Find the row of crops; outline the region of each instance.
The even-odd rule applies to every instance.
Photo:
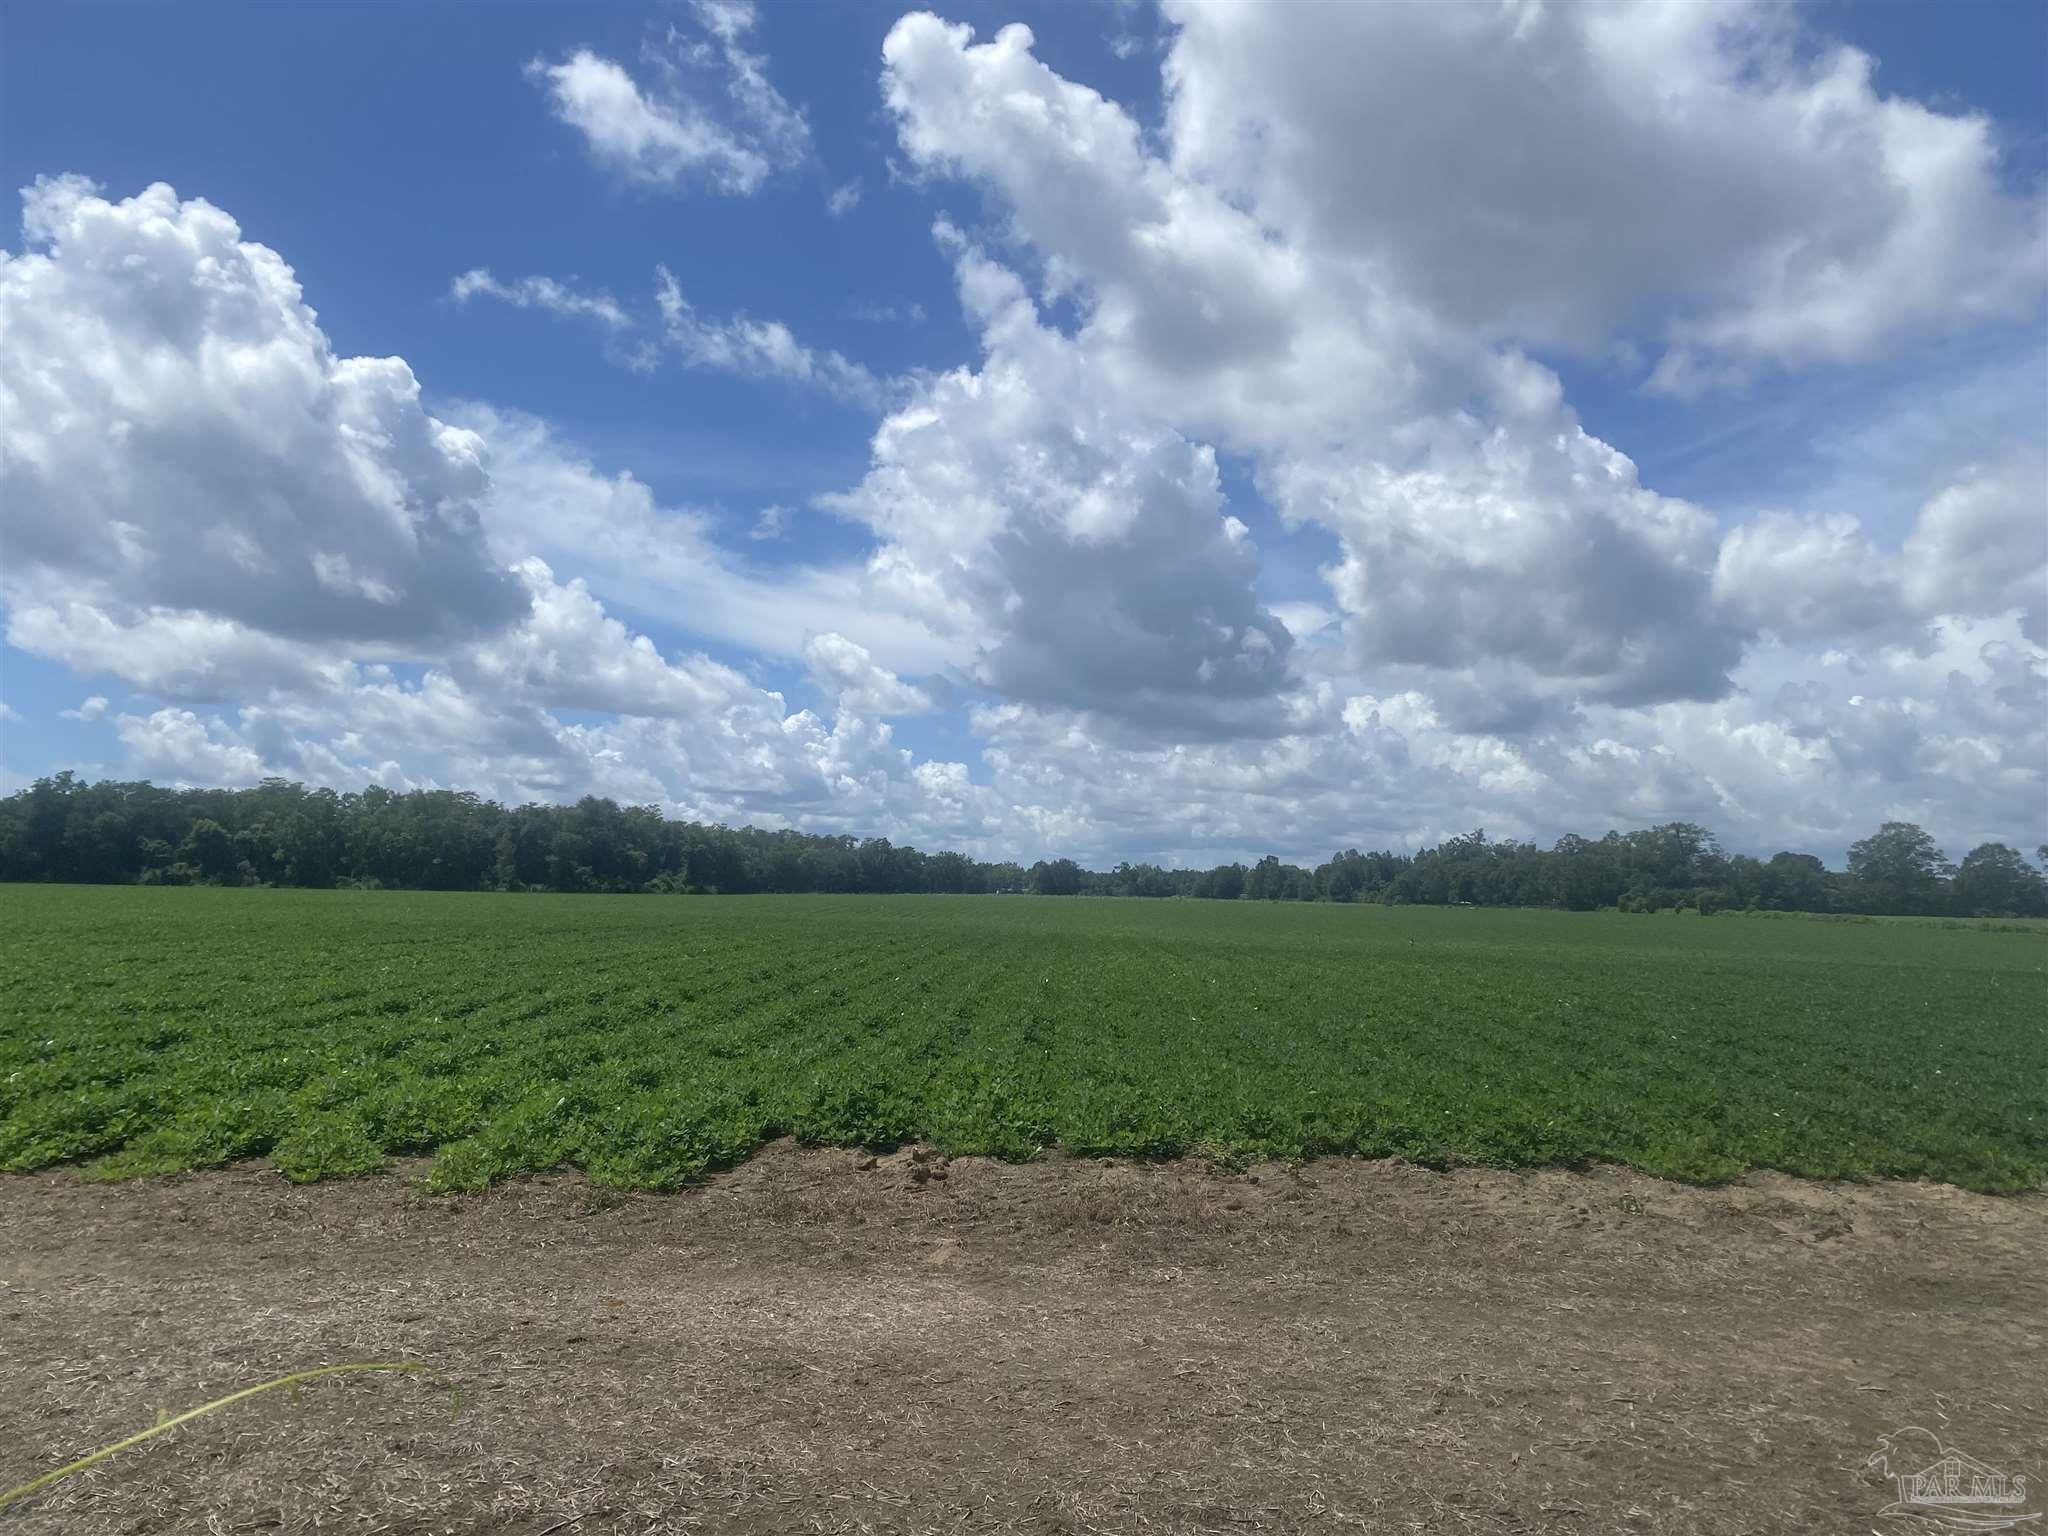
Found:
[[[670,1187],[782,1134],[839,1146],[927,1141],[954,1153],[1266,1156],[1397,1155],[1435,1165],[1624,1162],[1667,1177],[1714,1180],[1760,1165],[1818,1177],[1928,1177],[1998,1191],[2048,1182],[2048,931],[1532,912],[926,897],[631,898],[16,886],[0,891],[0,1168],[72,1163],[114,1177],[265,1156],[301,1180],[369,1171],[396,1154],[433,1154],[432,1184],[452,1189],[565,1163],[615,1185]]]

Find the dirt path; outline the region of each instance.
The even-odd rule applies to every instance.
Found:
[[[1187,1165],[938,1166],[778,1147],[704,1187],[675,1196],[613,1196],[565,1175],[458,1200],[417,1196],[402,1175],[297,1188],[256,1167],[110,1187],[62,1175],[0,1177],[0,1487],[209,1397],[289,1369],[337,1360],[420,1358],[462,1385],[461,1412],[415,1378],[357,1376],[255,1399],[129,1452],[0,1517],[0,1528],[31,1532],[798,1532],[1871,1532],[1893,1491],[1865,1463],[1881,1433],[1917,1423],[1993,1465],[2048,1484],[2048,1198],[1994,1199],[1931,1186],[1829,1187],[1769,1176],[1712,1191],[1617,1172],[1449,1173],[1337,1160],[1230,1176]]]

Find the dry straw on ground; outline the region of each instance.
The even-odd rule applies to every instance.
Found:
[[[0,1178],[0,1361],[7,1362],[0,1481],[12,1485],[116,1438],[155,1413],[306,1362],[401,1356],[431,1363],[464,1389],[463,1412],[415,1384],[340,1377],[290,1403],[272,1393],[110,1458],[7,1512],[22,1533],[252,1530],[361,1533],[930,1532],[1868,1532],[1889,1493],[1863,1463],[1880,1432],[1918,1421],[1992,1464],[2044,1476],[2048,1423],[2040,1366],[2048,1301],[2048,1197],[1992,1198],[1929,1185],[1827,1186],[1767,1175],[1715,1190],[1667,1184],[1620,1170],[1450,1173],[1341,1160],[1220,1174],[1190,1164],[922,1162],[780,1147],[679,1196],[616,1194],[565,1173],[457,1199],[418,1196],[398,1174],[297,1188],[253,1166],[110,1188],[58,1174]]]

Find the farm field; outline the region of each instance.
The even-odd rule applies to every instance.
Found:
[[[1866,1458],[1903,1425],[1920,1425],[2035,1484],[2048,1419],[2038,1371],[2048,1310],[2048,1196],[1984,1196],[1930,1183],[1818,1184],[1767,1172],[1704,1188],[1617,1170],[1453,1170],[1333,1158],[1225,1172],[1196,1162],[954,1159],[948,1181],[914,1184],[911,1151],[881,1157],[781,1143],[671,1195],[602,1190],[568,1173],[511,1181],[476,1195],[423,1196],[403,1163],[385,1175],[295,1187],[255,1165],[98,1186],[59,1172],[0,1177],[1,1488],[61,1465],[175,1410],[287,1371],[327,1362],[403,1359],[429,1364],[462,1399],[430,1379],[347,1375],[252,1399],[124,1452],[0,1512],[0,1529],[36,1536],[218,1531],[406,1536],[614,1536],[1045,1536],[1355,1532],[1386,1536],[1870,1536],[1896,1489]]]
[[[1713,1182],[1755,1166],[1820,1178],[1926,1178],[1995,1193],[2048,1182],[2048,930],[1480,910],[977,897],[608,897],[17,886],[0,891],[0,1169],[79,1164],[95,1176],[155,1173],[263,1156],[298,1181],[371,1171],[393,1156],[430,1156],[429,1186],[452,1191],[565,1164],[613,1186],[669,1188],[782,1137],[829,1146],[885,1148],[920,1141],[945,1154],[1205,1155],[1228,1164],[1341,1152],[1442,1166],[1622,1163],[1665,1178]]]

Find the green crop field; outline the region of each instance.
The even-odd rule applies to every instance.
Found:
[[[1336,1151],[1437,1164],[1621,1162],[1676,1179],[1722,1179],[1753,1165],[1824,1177],[1928,1177],[1988,1191],[2038,1187],[2048,1172],[2048,929],[1513,911],[984,897],[586,897],[17,886],[0,889],[0,1169],[70,1163],[113,1177],[265,1155],[295,1179],[364,1172],[392,1154],[434,1153],[432,1183],[454,1189],[557,1164],[621,1185],[671,1186],[777,1136],[878,1147],[920,1138],[951,1152],[1293,1157]]]

